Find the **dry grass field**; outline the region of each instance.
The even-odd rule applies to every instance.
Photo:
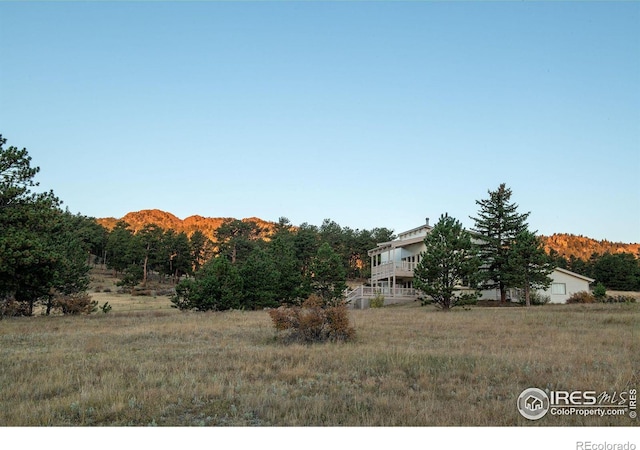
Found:
[[[355,342],[339,344],[286,345],[277,341],[267,312],[182,313],[172,308],[167,297],[136,297],[108,292],[94,292],[99,304],[109,301],[114,310],[80,317],[40,317],[0,320],[0,426],[96,426],[100,425],[165,426],[637,426],[639,421],[624,417],[547,416],[537,421],[526,420],[516,411],[516,398],[527,387],[574,390],[619,391],[640,386],[640,304],[549,305],[530,308],[476,308],[445,313],[417,304],[350,312],[357,334]]]

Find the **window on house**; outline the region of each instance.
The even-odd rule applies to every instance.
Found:
[[[566,284],[564,283],[553,283],[551,287],[551,293],[557,295],[565,295],[566,293]]]

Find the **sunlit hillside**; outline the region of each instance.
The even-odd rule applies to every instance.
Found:
[[[573,256],[579,259],[586,260],[590,258],[594,253],[600,255],[607,253],[615,254],[618,253],[631,253],[640,257],[640,243],[618,243],[605,240],[599,241],[587,237],[568,234],[554,234],[551,236],[542,236],[546,251],[554,250],[560,255],[566,258]]]
[[[214,240],[214,233],[225,221],[234,219],[232,218],[213,218],[196,215],[188,217],[183,220],[177,217],[171,213],[156,209],[151,209],[126,213],[126,215],[119,219],[115,218],[103,218],[97,219],[97,222],[108,230],[112,230],[118,221],[122,220],[128,223],[134,232],[141,230],[146,225],[153,224],[165,229],[169,229],[179,232],[184,232],[190,237],[197,229],[210,239]],[[256,223],[267,235],[273,231],[275,224],[255,217],[242,219],[242,221]]]

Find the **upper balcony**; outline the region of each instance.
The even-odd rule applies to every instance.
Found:
[[[394,277],[413,277],[414,271],[417,263],[413,262],[399,261],[386,262],[378,265],[371,268],[372,280],[376,280]]]

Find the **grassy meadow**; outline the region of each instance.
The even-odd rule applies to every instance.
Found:
[[[357,334],[355,342],[339,344],[288,345],[278,342],[267,312],[184,313],[171,308],[167,297],[133,297],[101,292],[94,294],[102,304],[107,297],[114,310],[80,317],[60,316],[4,319],[0,323],[0,426],[413,426],[637,426],[639,420],[622,417],[547,416],[535,422],[522,418],[516,409],[516,398],[527,387],[574,390],[619,391],[640,386],[640,304],[549,305],[530,308],[482,308],[445,312],[415,304],[350,312]]]

